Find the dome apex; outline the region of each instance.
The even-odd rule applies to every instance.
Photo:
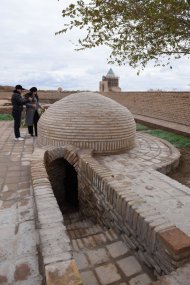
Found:
[[[115,77],[115,75],[112,69],[113,68],[110,68],[107,74],[107,77]]]
[[[97,93],[87,92],[78,93],[72,94],[58,101],[50,106],[40,119],[39,124],[39,129],[38,144],[46,146],[60,146],[68,144],[74,145],[80,148],[84,148],[93,149],[95,153],[105,154],[108,153],[116,153],[124,151],[133,147],[135,142],[135,122],[132,115],[125,106],[124,107],[111,99]]]

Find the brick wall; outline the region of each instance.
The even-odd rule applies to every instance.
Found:
[[[39,233],[39,250],[41,266],[41,269],[45,278],[43,284],[51,285],[60,284],[77,284],[82,285],[82,281],[74,259],[72,255],[72,250],[70,242],[64,223],[63,217],[60,211],[54,196],[53,191],[47,176],[43,161],[44,150],[36,148],[32,156],[31,169],[31,173],[33,185],[33,194],[35,203],[36,217],[36,227]],[[56,153],[62,156],[61,150],[59,150],[53,154],[56,160]],[[67,156],[69,151],[65,151],[64,154],[67,159]]]
[[[49,103],[52,103],[65,97],[71,94],[76,93],[76,91],[68,91],[63,92],[51,91],[40,91],[39,90],[38,95],[41,101]],[[1,91],[0,92],[0,100],[3,99],[11,99],[12,93],[13,92]],[[23,94],[27,93],[29,91],[24,91]]]
[[[91,155],[83,154],[81,153],[79,161],[78,178],[78,192],[80,204],[80,210],[83,214],[108,227],[113,228],[118,231],[118,232],[129,247],[135,250],[140,259],[144,261],[147,265],[155,270],[155,274],[159,275],[168,274],[180,267],[185,263],[189,261],[190,257],[188,254],[183,256],[173,251],[169,251],[167,245],[162,241],[161,237],[163,233],[168,233],[179,232],[180,239],[183,233],[164,217],[151,205],[146,203],[141,197],[131,190],[126,191],[126,185],[121,185],[112,178],[112,173],[99,164]],[[163,219],[163,225],[158,226],[157,222]]]
[[[104,93],[103,95],[112,99],[125,106],[134,114],[142,115],[159,119],[171,122],[173,122],[185,125],[190,126],[190,92],[126,92],[112,93]],[[52,103],[65,97],[76,92],[74,91],[67,92],[47,91],[39,91],[39,98],[42,103]],[[0,92],[0,99],[10,99],[12,93],[8,92]],[[4,110],[0,110],[1,113]]]
[[[159,119],[167,121],[173,122],[190,126],[190,92],[123,92],[119,93],[104,93],[104,95],[112,99],[125,106],[134,114],[142,115]]]
[[[78,178],[78,195],[80,212],[98,222],[116,230],[127,244],[136,251],[136,253],[148,266],[154,268],[157,275],[168,274],[189,261],[190,255],[188,250],[180,251],[176,251],[171,245],[171,241],[167,239],[167,235],[172,235],[177,234],[179,238],[186,241],[187,237],[166,218],[157,211],[154,206],[150,205],[131,189],[126,190],[126,185],[121,184],[115,180],[111,172],[105,168],[94,158],[89,150],[79,150],[73,146],[66,146],[63,148],[57,148],[46,151],[44,158],[46,169],[50,170],[49,166],[56,167],[52,163],[59,158],[63,158],[69,162],[76,170]],[[56,173],[56,169],[50,171]],[[166,237],[162,237],[164,233]]]

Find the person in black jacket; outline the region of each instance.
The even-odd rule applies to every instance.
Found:
[[[15,87],[15,91],[14,89],[11,100],[13,108],[12,109],[12,114],[14,121],[14,126],[15,140],[19,140],[20,141],[24,140],[24,139],[20,137],[20,132],[21,116],[23,108],[23,104],[24,105],[31,100],[29,98],[25,99],[21,96],[22,90],[26,90],[20,85],[16,85]]]

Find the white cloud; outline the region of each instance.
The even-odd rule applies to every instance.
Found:
[[[75,90],[79,89],[84,90],[98,90],[99,82],[104,74],[105,75],[110,67],[106,60],[109,55],[109,50],[106,46],[79,52],[76,52],[71,42],[76,41],[80,33],[75,31],[65,35],[55,36],[55,32],[63,28],[63,20],[61,16],[62,7],[70,3],[69,0],[60,1],[52,0],[35,0],[31,1],[27,0],[1,0],[0,21],[0,41],[1,45],[0,54],[1,63],[0,68],[0,85],[12,85],[21,84],[27,88],[32,86],[36,86],[40,89],[56,89],[60,87],[67,90]],[[189,90],[189,76],[190,70],[189,59],[184,58],[174,62],[172,70],[168,68],[155,68],[150,64],[137,77],[137,71],[127,66],[120,67],[116,66],[111,66],[114,71],[120,78],[120,85],[123,90],[128,90],[137,91],[150,89],[177,90]]]

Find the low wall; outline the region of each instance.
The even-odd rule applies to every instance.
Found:
[[[112,99],[124,106],[126,106],[133,114],[145,116],[163,120],[165,121],[172,122],[188,126],[190,126],[190,92],[126,92],[114,93],[108,92],[110,93],[103,93],[103,95]],[[41,103],[53,103],[73,93],[76,93],[76,91],[61,92],[53,91],[40,91],[38,92]],[[0,99],[11,99],[11,92],[0,92]],[[8,110],[0,108],[0,114],[3,111],[10,112],[10,108],[7,107]]]
[[[53,103],[69,95],[78,92],[76,91],[66,91],[62,92],[52,91],[38,91],[38,95],[41,101],[47,103]],[[12,92],[2,91],[0,91],[0,100],[10,100],[12,95]],[[23,95],[27,93],[29,91],[25,91],[24,90]]]
[[[73,284],[82,285],[82,281],[77,266],[73,257],[71,244],[64,225],[64,221],[53,192],[44,164],[44,150],[36,148],[33,154],[31,164],[31,172],[33,187],[33,194],[35,203],[34,207],[36,211],[36,227],[39,232],[39,247],[40,261],[42,265],[42,269],[44,278],[45,279],[43,284],[49,285],[66,284]],[[76,162],[75,156],[73,159],[70,158],[72,149],[64,149],[60,154],[60,150],[54,152],[54,159],[57,153],[60,157],[64,156],[72,165]]]
[[[190,126],[190,92],[123,92],[119,93],[103,93],[103,95],[112,99],[125,106],[134,114],[142,115],[163,120],[176,123],[185,125]]]
[[[39,91],[38,93],[40,100],[41,103],[46,104],[51,104],[71,94],[76,93],[76,91],[71,92],[67,92],[45,91]],[[0,114],[11,114],[12,110],[11,100],[12,92],[2,91],[0,91]],[[7,103],[6,101],[6,106],[4,106],[4,100],[8,101]],[[27,92],[23,93],[24,94]]]

